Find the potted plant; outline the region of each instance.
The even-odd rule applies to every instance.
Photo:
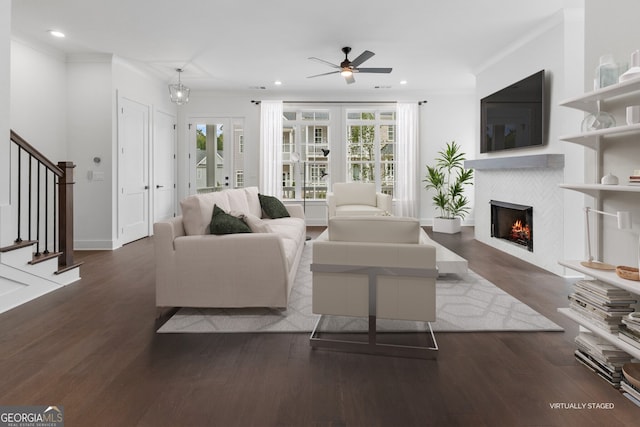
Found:
[[[440,211],[440,216],[433,219],[433,232],[456,233],[460,231],[461,221],[469,211],[469,201],[464,194],[464,185],[472,185],[473,169],[464,169],[465,154],[460,151],[461,147],[453,141],[446,145],[446,149],[439,151],[435,166],[427,166],[427,174],[423,182],[426,182],[425,189],[433,189],[437,192],[433,199],[434,204]]]

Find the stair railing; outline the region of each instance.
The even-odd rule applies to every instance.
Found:
[[[72,162],[66,161],[55,164],[11,129],[10,138],[17,148],[12,155],[12,163],[18,167],[13,175],[12,194],[16,199],[17,211],[17,234],[15,245],[35,245],[34,261],[58,256],[59,272],[75,266],[73,258],[73,170],[75,166]]]

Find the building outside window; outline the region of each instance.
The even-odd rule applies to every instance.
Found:
[[[347,180],[353,182],[374,182],[379,190],[383,193],[393,195],[395,180],[395,111],[360,111],[348,110],[347,115],[346,150],[347,166]]]
[[[291,200],[320,200],[325,199],[331,182],[374,182],[378,191],[394,196],[395,175],[396,129],[396,111],[388,107],[372,106],[360,107],[356,109],[345,107],[330,107],[327,111],[303,106],[293,107],[289,110],[285,109],[283,116],[282,176],[283,198]],[[333,168],[334,177],[329,175],[330,166],[328,150],[334,151],[333,161],[340,161]],[[345,135],[343,140],[331,141],[332,129],[339,130],[332,135]]]
[[[284,111],[283,128],[283,154],[282,158],[283,166],[283,199],[305,199],[309,200],[326,199],[327,187],[326,179],[329,167],[328,158],[323,151],[329,149],[330,142],[328,138],[330,125],[330,115],[328,111],[316,110],[318,111]]]

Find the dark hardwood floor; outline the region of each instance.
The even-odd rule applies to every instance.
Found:
[[[152,237],[138,241],[114,251],[76,253],[77,260],[84,261],[81,281],[0,315],[0,405],[64,405],[66,426],[612,426],[638,426],[640,409],[573,359],[573,340],[578,327],[555,310],[567,305],[568,281],[475,241],[470,227],[458,235],[431,235],[434,239],[468,259],[470,268],[564,327],[566,332],[498,333],[437,333],[440,350],[437,361],[430,361],[310,350],[307,334],[156,334],[156,309],[154,305],[154,269]],[[553,402],[574,405],[604,403],[613,409],[551,409]],[[315,237],[322,229],[310,227],[309,234]]]

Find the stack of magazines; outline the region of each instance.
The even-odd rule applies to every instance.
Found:
[[[622,324],[619,329],[619,338],[624,341],[640,349],[640,312],[633,312],[635,313],[630,313],[622,319]]]
[[[638,374],[640,371],[640,364],[636,363],[628,363],[623,366],[623,378],[621,382],[621,388],[625,397],[626,397],[640,407],[640,378],[638,378]]]
[[[580,333],[575,339],[578,348],[575,352],[575,356],[578,361],[597,374],[611,385],[617,388],[621,388],[621,382],[623,374],[622,370],[624,365],[632,360],[631,356],[616,347],[605,340],[587,331]]]
[[[609,332],[616,333],[619,329],[623,317],[635,310],[631,306],[636,303],[634,296],[630,293],[613,285],[597,280],[580,280],[574,284],[574,292],[568,296],[570,303],[570,309],[596,326]]]

